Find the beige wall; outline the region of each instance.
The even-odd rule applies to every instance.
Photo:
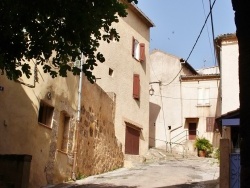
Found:
[[[76,126],[80,126],[79,131],[76,175],[88,175],[95,174],[121,167],[123,164],[123,156],[120,145],[117,141],[114,131],[114,113],[112,113],[115,107],[115,99],[111,99],[106,93],[95,84],[90,84],[85,77],[83,87],[82,114],[82,119],[79,125],[76,122],[77,95],[79,76],[74,77],[70,72],[67,78],[57,78],[53,79],[48,75],[43,74],[41,70],[39,73],[39,81],[33,89],[15,82],[9,80],[4,76],[0,76],[1,84],[4,88],[4,91],[0,93],[0,101],[1,105],[0,112],[0,121],[4,123],[0,127],[0,154],[27,154],[32,155],[30,178],[30,187],[40,187],[45,185],[58,183],[69,180],[72,176],[72,172],[74,159],[74,153],[76,145]],[[54,107],[51,128],[38,123],[38,117],[39,105],[41,100]],[[59,146],[62,141],[59,132],[62,121],[62,114],[66,114],[70,118],[67,133],[68,134],[67,151],[62,151]],[[26,83],[32,84],[32,77],[31,80],[22,80]],[[51,99],[46,98],[49,91],[51,94]]]
[[[97,78],[96,83],[107,92],[112,92],[116,94],[116,103],[115,126],[115,133],[118,139],[122,143],[123,153],[125,146],[125,121],[143,129],[141,130],[140,149],[140,154],[144,154],[148,148],[148,132],[149,110],[149,97],[148,93],[149,71],[149,28],[134,12],[129,9],[128,12],[128,17],[120,19],[119,23],[114,25],[114,26],[121,37],[119,42],[112,42],[109,44],[104,43],[106,42],[101,43],[100,50],[103,53],[106,60],[103,64],[99,64],[95,69],[94,72]],[[132,38],[134,37],[141,43],[145,43],[146,53],[146,61],[141,63],[132,57]],[[140,74],[140,100],[135,100],[133,97],[133,74]],[[109,68],[114,70],[113,76],[109,76]]]
[[[222,41],[221,46],[221,52],[220,50],[221,56],[221,63],[220,67],[221,71],[221,82],[222,88],[221,86],[222,94],[222,114],[224,114],[230,111],[236,110],[239,106],[239,88],[238,67],[238,45],[237,41],[230,41],[224,40],[226,41]]]
[[[4,91],[0,93],[0,101],[1,105],[0,112],[0,121],[5,123],[0,128],[0,154],[28,154],[32,156],[30,179],[30,187],[39,187],[51,179],[50,174],[53,174],[52,170],[55,164],[51,161],[54,156],[48,156],[55,154],[56,146],[54,150],[53,147],[54,140],[52,139],[54,131],[53,130],[56,118],[54,117],[51,128],[46,127],[38,123],[38,113],[40,100],[43,100],[47,103],[55,107],[55,111],[59,111],[63,109],[69,109],[71,114],[75,115],[73,111],[76,107],[76,93],[74,88],[77,88],[76,78],[69,75],[68,79],[59,78],[51,79],[50,76],[44,75],[40,70],[39,75],[39,83],[36,83],[36,88],[32,89],[22,85],[13,81],[7,80],[5,76],[0,76],[1,84],[4,88]],[[52,96],[51,100],[47,99],[47,92],[51,92]],[[26,83],[32,83],[32,77],[30,81],[22,80]]]
[[[182,94],[183,114],[183,118],[185,129],[188,129],[189,118],[198,118],[197,127],[197,136],[201,137],[205,137],[211,141],[215,147],[219,147],[219,142],[220,136],[219,132],[206,132],[206,124],[207,126],[206,119],[208,117],[215,117],[213,118],[219,117],[220,113],[220,109],[219,107],[220,103],[219,98],[219,85],[220,81],[218,77],[217,79],[211,80],[198,80],[200,79],[195,80],[183,81],[182,84]],[[198,88],[209,88],[209,105],[198,105]]]
[[[157,83],[152,83],[151,85],[155,92],[153,96],[150,97],[150,146],[153,147],[166,148],[166,142],[184,143],[185,139],[188,138],[188,122],[196,122],[197,126],[198,136],[202,136],[208,138],[217,148],[219,145],[219,140],[220,136],[219,133],[210,132],[206,132],[206,117],[218,117],[220,114],[220,107],[218,106],[219,96],[219,78],[204,79],[202,78],[191,78],[180,81],[180,75],[186,76],[190,76],[193,74],[190,69],[180,63],[180,58],[154,49],[150,56],[151,62],[151,82],[157,82],[161,81],[161,84]],[[198,88],[209,88],[210,101],[210,105],[206,106],[201,106],[197,105],[198,95]],[[172,144],[171,147],[180,151],[184,149],[182,146],[178,148],[178,144]],[[193,150],[193,145],[191,144],[186,146],[185,150]],[[206,70],[206,72],[212,72],[218,69],[211,68],[214,70]],[[167,149],[171,149],[169,144],[167,144]],[[171,126],[171,130],[168,130],[169,126]]]
[[[150,146],[153,146],[161,148],[166,148],[166,142],[170,142],[170,130],[167,129],[170,125],[172,130],[177,128],[182,127],[183,123],[182,104],[181,99],[181,89],[178,75],[174,81],[173,79],[178,73],[181,70],[182,66],[180,62],[180,58],[160,51],[156,50],[151,53],[150,57],[151,63],[151,67],[150,82],[160,82],[163,84],[155,83],[150,84],[155,91],[153,96],[150,96]],[[181,72],[181,74],[191,74],[190,71],[184,68]],[[155,132],[155,135],[152,134],[152,131]],[[156,114],[156,109],[159,111]]]

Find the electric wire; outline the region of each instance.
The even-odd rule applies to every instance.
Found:
[[[160,95],[153,94],[153,96],[161,97],[162,98],[175,99],[189,100],[192,101],[197,100],[197,98],[195,99],[190,99],[192,98],[188,99],[177,97],[172,97]],[[212,100],[216,100],[219,98],[207,98]],[[203,100],[205,100],[204,98]]]
[[[206,23],[207,35],[208,33],[209,44],[212,57],[213,56],[214,56],[211,43],[211,39],[209,33],[207,24]],[[204,15],[205,18],[206,16],[205,8],[204,4],[204,0],[202,0],[203,9]]]
[[[217,0],[214,0],[214,1],[210,8],[209,14],[208,14],[201,30],[197,38],[195,43],[192,48],[192,49],[187,58],[185,61],[186,62],[187,62],[191,55],[201,35],[205,26],[206,26],[207,21],[212,11],[212,9],[216,1]],[[161,84],[162,86],[166,86],[171,84],[178,76],[182,70],[183,69],[183,65],[177,74],[169,83],[165,84]]]
[[[165,84],[161,84],[162,86],[166,86],[171,84],[177,77],[179,75],[183,68],[183,65],[177,74],[169,83]]]
[[[209,0],[210,6],[211,17],[210,15],[211,19],[211,25],[212,29],[213,43],[214,45],[215,41],[214,28],[213,19],[212,8],[211,4],[211,0]],[[214,53],[215,65],[214,63],[215,67],[217,63],[216,62],[216,53],[215,44],[214,47]]]
[[[209,13],[206,18],[205,23],[204,23],[202,28],[196,40],[194,45],[193,46],[189,54],[187,59],[186,60],[187,62],[193,52],[194,49],[202,33],[205,26],[210,15],[214,5],[216,1],[217,0],[214,0],[214,1],[210,9]]]

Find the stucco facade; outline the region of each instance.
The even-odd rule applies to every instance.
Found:
[[[0,92],[0,121],[2,125],[0,129],[0,154],[26,154],[32,156],[29,184],[30,187],[39,187],[50,184],[55,184],[75,178],[101,173],[121,167],[124,162],[125,143],[130,144],[128,136],[138,135],[138,154],[144,154],[148,148],[149,97],[148,93],[149,71],[148,61],[149,57],[149,29],[154,25],[135,5],[129,5],[127,18],[120,18],[119,23],[114,25],[121,37],[119,42],[110,41],[112,43],[101,42],[100,51],[104,54],[106,61],[95,69],[94,73],[97,77],[96,84],[90,84],[84,76],[83,81],[80,117],[80,122],[77,121],[78,92],[79,76],[74,76],[69,72],[67,78],[60,77],[53,79],[48,75],[43,73],[41,66],[37,68],[37,78],[23,79],[18,82],[9,81],[5,76],[0,76],[0,86],[5,89]]]
[[[137,154],[144,154],[148,148],[148,132],[149,110],[149,97],[148,93],[149,71],[149,51],[150,29],[153,25],[151,21],[136,7],[133,5],[129,5],[128,14],[127,18],[120,18],[118,24],[114,24],[113,26],[117,31],[121,37],[119,42],[111,41],[110,44],[101,43],[100,50],[103,53],[106,60],[104,64],[100,64],[93,70],[97,78],[96,82],[104,91],[115,93],[116,97],[115,122],[115,134],[120,142],[122,143],[123,152],[126,153],[126,134],[127,126],[138,132],[139,136],[139,150]],[[139,43],[145,45],[145,58],[142,62],[133,55],[133,40],[135,40]],[[134,80],[134,75],[139,76],[139,94],[138,98],[133,97]]]
[[[153,88],[154,93],[150,98],[150,146],[153,147],[165,148],[168,150],[188,151],[192,152],[194,148],[192,143],[188,143],[189,140],[193,141],[196,136],[206,137],[216,146],[218,146],[218,140],[213,127],[212,130],[207,131],[207,118],[212,118],[212,126],[214,126],[214,118],[219,115],[218,105],[219,78],[219,74],[214,71],[219,69],[214,68],[199,71],[194,70],[188,63],[177,57],[155,49],[150,55],[151,63],[151,73],[150,88]],[[204,92],[207,88],[208,98],[208,103],[203,105],[204,99],[198,95]],[[190,131],[190,124],[195,127]],[[209,74],[201,74],[201,72],[209,72]]]
[[[217,37],[215,41],[217,48],[217,57],[221,74],[221,116],[217,120],[218,124],[222,127],[222,136],[220,148],[221,156],[221,164],[223,165],[223,169],[220,170],[220,186],[228,187],[232,186],[233,181],[235,185],[239,185],[240,179],[237,177],[240,177],[240,140],[239,131],[240,120],[239,116],[240,112],[239,91],[239,69],[238,58],[239,54],[238,47],[238,42],[236,34],[225,34]],[[234,165],[232,165],[232,161],[233,156],[237,156],[237,160],[234,161]],[[232,178],[229,174],[235,173],[236,178]]]
[[[216,39],[218,58],[220,71],[221,73],[221,89],[222,93],[221,94],[222,104],[221,113],[224,114],[239,108],[239,84],[238,53],[239,55],[238,48],[238,42],[235,34],[227,34],[225,35],[220,36]],[[232,90],[233,87],[233,92]]]
[[[79,76],[74,76],[69,73],[67,78],[57,78],[53,79],[48,75],[44,74],[42,70],[38,70],[38,82],[35,82],[35,87],[31,88],[7,79],[4,75],[0,77],[1,85],[4,89],[0,94],[0,101],[1,105],[0,112],[0,120],[3,124],[0,128],[0,154],[24,154],[32,156],[29,183],[29,187],[39,187],[50,184],[54,184],[69,180],[73,177],[73,173],[77,177],[96,174],[115,169],[123,166],[123,155],[121,145],[115,136],[114,121],[115,97],[111,92],[108,96],[99,86],[89,83],[86,78],[83,78],[83,87],[81,107],[81,120],[78,124],[76,120],[77,116],[77,99]],[[50,116],[51,120],[48,124],[42,120],[41,109],[45,110],[45,105],[48,117],[49,109],[53,109]],[[29,80],[23,78],[22,83],[33,85],[33,77]]]

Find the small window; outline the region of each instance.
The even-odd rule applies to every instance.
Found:
[[[39,111],[38,122],[45,125],[49,127],[51,127],[52,118],[54,109],[52,106],[50,106],[43,102],[41,102],[40,105]]]
[[[62,151],[65,152],[69,151],[68,150],[69,131],[70,125],[70,119],[69,115],[65,112],[61,112],[60,115],[60,119],[58,129],[58,133],[57,148]]]
[[[109,68],[109,76],[113,77],[113,71],[114,73],[113,69]]]
[[[206,106],[210,105],[210,99],[209,101],[210,93],[210,89],[208,88],[198,88],[198,100],[197,105],[202,106]]]
[[[139,74],[134,74],[133,81],[133,98],[139,100],[140,98],[140,79]]]
[[[133,37],[132,48],[132,56],[137,60],[141,62],[144,62],[145,60],[145,44],[143,43],[139,43],[139,41],[134,38]]]

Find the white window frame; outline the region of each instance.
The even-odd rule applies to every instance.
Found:
[[[198,106],[210,106],[210,88],[208,87],[204,87],[206,88],[198,88],[198,92],[197,103]]]

